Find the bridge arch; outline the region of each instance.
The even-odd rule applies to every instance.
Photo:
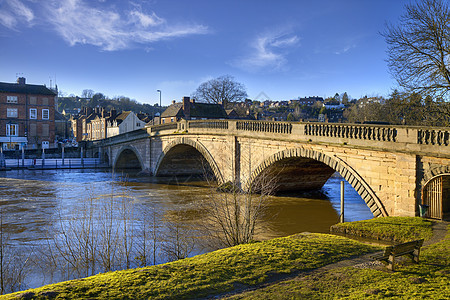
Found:
[[[119,169],[139,169],[144,170],[143,165],[144,166],[142,158],[139,152],[135,147],[131,145],[128,145],[123,147],[118,151],[114,161],[113,168],[114,170]]]
[[[387,213],[379,198],[364,179],[350,166],[343,160],[336,156],[330,156],[320,152],[311,149],[299,148],[289,149],[274,154],[266,159],[253,171],[247,184],[246,188],[249,189],[251,184],[253,184],[263,172],[276,163],[286,159],[295,158],[307,158],[321,163],[340,173],[343,178],[347,180],[354,189],[355,189],[365,202],[375,217],[383,216],[387,216]]]
[[[161,168],[164,161],[167,157],[169,153],[177,147],[183,146],[187,146],[194,149],[199,152],[209,165],[211,170],[219,184],[224,183],[223,177],[217,164],[211,154],[204,145],[197,141],[184,137],[179,137],[170,142],[163,150],[158,159],[155,169],[155,174],[157,177],[160,173]]]

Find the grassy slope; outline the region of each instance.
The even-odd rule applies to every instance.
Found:
[[[231,291],[238,287],[250,286],[261,283],[278,274],[287,274],[295,271],[313,269],[354,255],[358,255],[376,250],[374,246],[368,246],[342,237],[320,234],[314,234],[304,235],[300,234],[284,238],[279,238],[263,242],[248,244],[220,250],[191,258],[156,266],[101,274],[83,279],[58,283],[27,291],[35,299],[44,298],[45,293],[52,292],[57,298],[66,299],[81,299],[86,298],[107,299],[145,299],[150,297],[155,299],[168,298],[194,298]],[[14,299],[21,292],[4,296],[4,299]]]
[[[335,269],[328,271],[320,272],[275,284],[265,288],[231,297],[235,299],[280,299],[280,294],[286,299],[376,299],[388,297],[392,299],[450,299],[450,226],[449,224],[446,238],[440,242],[423,248],[420,258],[421,262],[417,265],[408,263],[400,267],[393,273],[384,268],[368,269],[360,269],[351,267]],[[402,229],[396,233],[403,236]]]
[[[418,217],[410,218],[412,217],[386,217],[384,218],[377,218],[368,220],[336,224],[332,226],[332,232],[345,233],[357,236],[389,241],[404,242],[423,238],[428,239],[432,237],[431,221]]]

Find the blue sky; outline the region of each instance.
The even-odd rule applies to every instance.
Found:
[[[190,95],[203,81],[223,75],[230,75],[246,86],[249,97],[255,100],[262,92],[275,101],[307,96],[329,96],[346,91],[353,98],[378,95],[387,96],[396,85],[388,71],[386,61],[386,44],[380,33],[388,22],[397,22],[408,0],[314,0],[280,1],[252,0],[233,1],[195,0],[184,1],[159,0],[111,1],[107,0],[0,0],[0,82],[15,82],[17,74],[27,78],[27,83],[54,85],[56,79],[59,89],[66,94],[81,95],[83,89],[91,89],[111,97],[124,95],[143,103],[159,103],[158,89],[162,90],[163,105]]]

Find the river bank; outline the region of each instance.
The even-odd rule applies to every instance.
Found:
[[[323,271],[321,268],[340,261],[380,250],[379,246],[368,245],[343,237],[326,234],[305,233],[218,250],[213,252],[169,263],[143,268],[105,273],[82,279],[69,281],[4,296],[3,299],[42,299],[46,297],[65,299],[79,299],[83,298],[98,299],[122,299],[126,297],[131,299],[198,298],[229,297],[239,299],[274,299],[287,298],[336,299],[344,297],[357,299],[388,296],[396,298],[415,298],[446,299],[450,294],[448,283],[450,268],[450,257],[447,252],[450,245],[450,236],[447,232],[445,239],[424,248],[421,254],[421,263],[417,265],[401,265],[394,274],[383,267],[368,268],[354,267],[338,267]],[[393,218],[393,222],[398,225],[393,230],[394,235],[404,236],[403,221]],[[432,229],[431,224],[419,233],[419,237],[430,238],[429,233]]]

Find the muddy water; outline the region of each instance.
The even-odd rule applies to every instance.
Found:
[[[11,234],[12,241],[19,247],[38,244],[47,238],[56,220],[67,218],[76,211],[75,207],[88,197],[107,197],[123,187],[123,179],[106,172],[95,170],[48,170],[44,171],[22,170],[0,172],[0,211],[2,212],[4,228],[6,232]],[[269,199],[267,213],[258,234],[257,239],[265,239],[283,236],[305,231],[327,233],[331,225],[337,223],[340,201],[340,177],[334,175],[320,191],[307,193],[295,193],[273,196]],[[203,216],[198,212],[196,202],[206,197],[210,191],[205,182],[189,179],[153,179],[128,177],[127,194],[132,197],[137,204],[150,207],[162,213],[166,213],[173,210],[182,211],[193,223]],[[347,182],[345,186],[346,221],[368,219],[373,216],[361,198]],[[36,286],[42,284],[35,280],[28,282],[28,286]]]

